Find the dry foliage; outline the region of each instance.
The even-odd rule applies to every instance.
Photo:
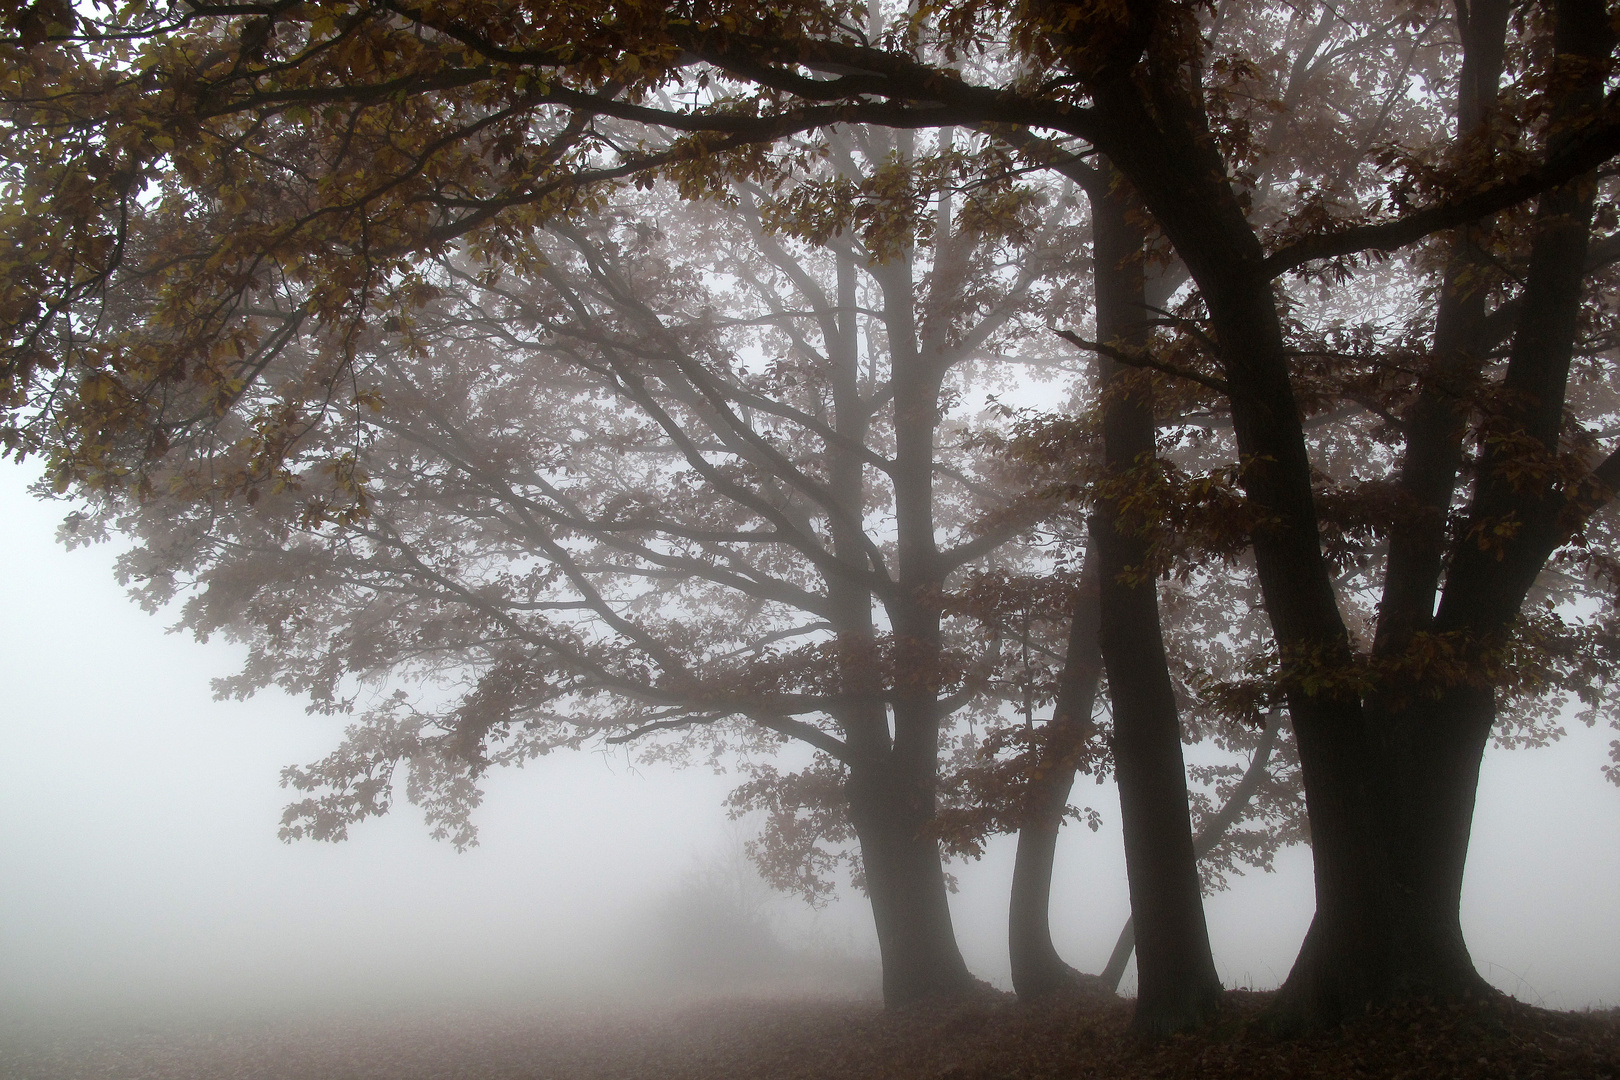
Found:
[[[1129,1002],[1071,998],[1030,1005],[1002,999],[885,1012],[867,1002],[733,1001],[649,1010],[482,1010],[413,1018],[163,1035],[144,1030],[122,1037],[0,1036],[0,1077],[51,1080],[68,1077],[241,1078],[343,1077],[352,1080],[458,1077],[470,1080],[771,1078],[775,1080],[985,1080],[1055,1078],[1108,1080],[1366,1078],[1597,1080],[1620,1077],[1620,1012],[1562,1013],[1536,1009],[1505,998],[1442,1007],[1420,1004],[1380,1013],[1314,1036],[1287,1040],[1267,1031],[1261,1018],[1270,994],[1236,991],[1221,1018],[1203,1030],[1148,1044],[1128,1034]]]

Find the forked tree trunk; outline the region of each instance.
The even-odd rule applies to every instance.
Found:
[[[935,437],[943,372],[937,352],[920,352],[915,312],[916,285],[908,253],[870,269],[882,290],[883,321],[888,334],[892,379],[895,448],[892,470],[895,523],[895,589],[884,601],[891,625],[893,677],[886,690],[893,717],[892,739],[883,708],[867,718],[865,748],[850,761],[847,788],[851,818],[861,844],[864,871],[882,953],[884,998],[888,1006],[973,994],[982,986],[968,971],[954,937],[939,846],[930,832],[936,809],[938,754],[942,719],[940,601],[945,571],[940,564],[934,516]]]
[[[1459,917],[1462,867],[1467,847],[1468,824],[1455,836],[1459,822],[1469,822],[1484,742],[1495,713],[1492,694],[1475,690],[1400,704],[1374,696],[1367,712],[1387,763],[1389,847],[1395,898],[1406,898],[1392,909],[1390,978],[1413,992],[1457,996],[1487,990],[1467,953]],[[1492,348],[1486,332],[1487,255],[1480,248],[1481,229],[1468,227],[1457,233],[1438,299],[1432,358],[1406,418],[1406,445],[1399,480],[1409,511],[1391,527],[1385,582],[1373,649],[1375,656],[1389,660],[1403,654],[1417,633],[1431,631],[1447,543],[1446,524],[1462,466],[1470,396]],[[1463,53],[1456,108],[1459,139],[1487,139],[1498,96],[1510,6],[1505,0],[1472,0],[1460,31]],[[1447,882],[1421,879],[1436,873]]]
[[[1064,664],[1052,717],[1047,724],[1036,776],[1030,783],[1026,819],[1019,830],[1009,909],[1009,953],[1014,990],[1022,998],[1033,998],[1064,990],[1104,990],[1098,978],[1079,972],[1061,959],[1052,941],[1050,922],[1051,883],[1056,845],[1079,763],[1096,729],[1091,719],[1102,668],[1098,631],[1100,613],[1096,553],[1094,545],[1087,552],[1070,625]]]
[[[1547,481],[1526,483],[1520,470],[1525,443],[1538,443],[1548,458],[1557,452],[1568,376],[1579,324],[1595,182],[1589,175],[1541,195],[1517,328],[1502,385],[1502,404],[1486,418],[1480,467],[1466,522],[1455,541],[1442,601],[1430,620],[1422,605],[1379,635],[1382,654],[1397,657],[1412,629],[1427,630],[1464,645],[1471,666],[1508,633],[1536,576],[1566,533],[1562,499]],[[1495,689],[1460,679],[1461,686],[1396,685],[1369,709],[1384,739],[1384,844],[1391,882],[1379,997],[1457,997],[1494,993],[1472,963],[1460,926],[1460,900],[1480,767],[1495,717]],[[1550,125],[1552,151],[1569,137],[1568,123],[1602,104],[1602,66],[1615,41],[1604,5],[1596,0],[1559,0],[1554,6],[1555,83],[1564,88]],[[1302,955],[1285,988],[1335,985],[1335,957],[1323,949]],[[1392,560],[1390,587],[1432,598],[1433,585]],[[1510,537],[1488,551],[1477,539],[1504,522],[1515,523]]]
[[[1406,688],[1405,699],[1440,701],[1402,713],[1334,686],[1307,695],[1300,681],[1289,695],[1310,813],[1318,910],[1278,1002],[1281,1020],[1331,1024],[1381,1001],[1423,992],[1453,996],[1480,985],[1454,926],[1480,757],[1488,737],[1491,705],[1430,681]],[[1248,499],[1272,520],[1253,536],[1260,586],[1285,665],[1310,669],[1351,663],[1351,646],[1322,550],[1312,488],[1312,471],[1266,257],[1210,132],[1203,101],[1171,49],[1149,49],[1118,65],[1098,67],[1092,89],[1100,146],[1129,175],[1200,287],[1224,368]],[[1510,402],[1496,423],[1503,438],[1487,438],[1469,521],[1456,541],[1434,632],[1455,631],[1470,648],[1486,647],[1507,627],[1534,575],[1560,538],[1562,503],[1546,483],[1514,483],[1512,467],[1526,434],[1554,449],[1576,319],[1592,182],[1586,178],[1542,197],[1519,327],[1503,387]],[[1604,64],[1614,40],[1601,0],[1553,0],[1555,78],[1563,97],[1549,125],[1553,150],[1576,129],[1567,122],[1602,101]],[[1594,480],[1611,491],[1620,477],[1620,459],[1610,457]],[[1489,552],[1478,541],[1509,521],[1516,531]],[[1511,605],[1505,619],[1483,618],[1479,605]],[[1159,20],[1163,34],[1190,33],[1186,24]]]
[[[1179,721],[1159,619],[1155,576],[1145,570],[1149,544],[1119,515],[1113,498],[1104,495],[1090,526],[1099,557],[1100,643],[1108,675],[1114,722],[1113,746],[1138,959],[1138,997],[1132,1027],[1146,1034],[1164,1034],[1198,1024],[1219,1006],[1221,990],[1210,949],[1194,855]],[[1139,348],[1147,336],[1143,273],[1144,234],[1131,220],[1122,191],[1092,192],[1099,339],[1111,348],[1128,351]],[[1128,482],[1130,470],[1151,465],[1156,444],[1150,380],[1103,356],[1103,455],[1109,482]]]
[[[1223,363],[1237,442],[1245,464],[1241,477],[1249,503],[1272,519],[1252,536],[1259,581],[1278,646],[1287,657],[1329,664],[1348,662],[1352,651],[1322,550],[1306,442],[1289,370],[1289,354],[1260,243],[1227,176],[1228,167],[1208,133],[1201,102],[1185,92],[1180,71],[1157,70],[1157,54],[1149,54],[1158,94],[1151,105],[1127,73],[1107,74],[1093,88],[1110,153],[1127,173],[1199,286]],[[1329,964],[1309,969],[1333,973],[1333,983],[1301,988],[1312,1019],[1336,1020],[1346,1007],[1356,1010],[1382,985],[1389,877],[1373,781],[1377,761],[1356,693],[1289,694],[1309,813],[1318,908],[1300,963],[1312,952],[1331,957]]]
[[[1335,666],[1351,662],[1351,646],[1322,551],[1307,444],[1290,376],[1289,355],[1261,246],[1212,141],[1206,137],[1201,106],[1175,95],[1150,107],[1134,83],[1122,76],[1100,82],[1094,92],[1112,130],[1107,140],[1199,285],[1225,368],[1247,498],[1272,520],[1252,535],[1259,581],[1278,646],[1289,664]],[[1279,1001],[1285,1023],[1333,1024],[1390,995],[1394,890],[1386,826],[1390,793],[1378,740],[1357,692],[1330,688],[1308,695],[1299,683],[1288,695],[1307,797],[1318,909]],[[1160,72],[1172,87],[1180,76]]]

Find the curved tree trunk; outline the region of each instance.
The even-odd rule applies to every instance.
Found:
[[[1091,533],[1099,554],[1100,638],[1113,706],[1115,770],[1119,788],[1132,913],[1139,954],[1139,989],[1132,1027],[1149,1035],[1173,1032],[1201,1022],[1219,1006],[1221,990],[1211,954],[1193,848],[1179,719],[1165,654],[1154,575],[1143,572],[1149,545],[1127,524],[1123,532],[1116,503],[1105,496],[1091,522]],[[1097,267],[1098,336],[1111,350],[1139,348],[1146,335],[1143,271],[1144,234],[1129,218],[1129,207],[1118,188],[1091,195]],[[1109,480],[1128,484],[1130,470],[1151,464],[1156,444],[1150,380],[1103,356],[1103,455]]]
[[[1050,926],[1050,892],[1056,845],[1078,764],[1096,730],[1091,718],[1102,668],[1098,631],[1100,612],[1095,545],[1088,549],[1072,616],[1064,665],[1052,717],[1047,724],[1036,776],[1030,783],[1028,815],[1018,834],[1009,910],[1009,952],[1014,989],[1021,998],[1032,998],[1067,989],[1102,989],[1095,976],[1084,975],[1063,961],[1053,945]]]
[[[1259,583],[1282,654],[1331,665],[1350,662],[1352,648],[1322,551],[1305,436],[1290,376],[1288,351],[1260,244],[1207,130],[1200,104],[1182,97],[1148,103],[1131,80],[1119,76],[1099,83],[1094,92],[1110,126],[1109,151],[1118,158],[1200,287],[1223,361],[1239,451],[1247,463],[1241,478],[1248,500],[1273,520],[1253,536]],[[1357,693],[1288,694],[1307,796],[1318,907],[1305,948],[1333,956],[1332,983],[1310,991],[1312,1017],[1330,1022],[1374,998],[1383,982],[1390,880],[1378,822],[1374,773],[1378,764]]]
[[[1203,859],[1222,841],[1227,833],[1240,819],[1265,777],[1281,726],[1281,711],[1273,711],[1245,774],[1219,811],[1207,821],[1194,838],[1195,859]],[[1116,992],[1134,949],[1135,941],[1133,920],[1128,917],[1123,926],[1099,979],[1109,992]]]

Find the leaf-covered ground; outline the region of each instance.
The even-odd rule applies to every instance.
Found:
[[[1128,1004],[1059,1001],[1032,1006],[1004,1000],[886,1013],[870,1002],[730,1001],[660,1008],[459,1010],[432,1015],[217,1027],[88,1029],[18,1025],[0,1036],[0,1077],[33,1080],[76,1078],[402,1080],[542,1080],[726,1080],[755,1077],[788,1080],[979,1080],[1027,1078],[1302,1080],[1308,1078],[1620,1080],[1620,1013],[1552,1013],[1505,1001],[1454,1007],[1416,1007],[1375,1015],[1336,1031],[1292,1040],[1275,1039],[1259,1022],[1265,995],[1234,993],[1225,1017],[1205,1031],[1146,1046],[1127,1035]]]

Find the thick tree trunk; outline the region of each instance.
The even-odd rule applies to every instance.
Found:
[[[884,1003],[890,1008],[924,1000],[962,996],[975,992],[980,985],[969,972],[956,942],[947,899],[947,888],[937,842],[924,834],[933,813],[933,788],[923,788],[889,764],[851,768],[847,788],[851,817],[860,841],[866,888],[872,903],[881,956]]]
[[[1091,718],[1102,667],[1098,630],[1100,614],[1095,546],[1088,551],[1071,620],[1064,666],[1052,717],[1048,723],[1036,777],[1030,782],[1028,815],[1018,834],[1009,911],[1009,952],[1014,989],[1021,998],[1034,998],[1062,990],[1103,989],[1096,977],[1079,972],[1061,959],[1051,939],[1050,897],[1056,845],[1079,762],[1096,729]]]
[[[1329,1024],[1395,996],[1432,991],[1452,995],[1478,985],[1453,925],[1481,752],[1489,733],[1490,702],[1448,694],[1432,707],[1408,708],[1396,732],[1379,701],[1368,708],[1349,690],[1291,691],[1288,696],[1300,753],[1312,831],[1318,910],[1279,1001],[1281,1020]],[[1260,582],[1286,671],[1301,675],[1351,662],[1350,643],[1322,554],[1308,453],[1264,253],[1212,138],[1199,87],[1188,80],[1175,48],[1145,48],[1152,33],[1193,35],[1191,23],[1160,19],[1156,7],[1133,4],[1139,35],[1126,39],[1132,52],[1091,71],[1100,146],[1131,179],[1198,283],[1225,368],[1247,497],[1272,520],[1253,537]],[[1532,331],[1520,326],[1504,389],[1529,407],[1499,424],[1506,439],[1489,441],[1466,533],[1454,543],[1449,579],[1433,629],[1455,630],[1470,648],[1485,647],[1507,624],[1476,619],[1473,607],[1507,604],[1509,620],[1557,538],[1559,501],[1545,484],[1491,484],[1492,454],[1509,454],[1548,417],[1555,433],[1584,257],[1570,238],[1586,232],[1585,211],[1567,201],[1592,189],[1584,179],[1542,198],[1543,210],[1564,199],[1567,205],[1541,219],[1522,306]],[[1602,63],[1613,45],[1605,8],[1598,0],[1555,0],[1555,84],[1600,101]],[[1481,531],[1511,522],[1517,533],[1497,551],[1480,548]],[[1569,129],[1561,120],[1579,113],[1581,105],[1551,124],[1553,148]],[[1411,701],[1445,686],[1412,686]],[[1433,561],[1432,552],[1416,551],[1414,562]],[[1463,74],[1479,81],[1482,67]]]
[[[1138,952],[1138,998],[1132,1026],[1142,1033],[1164,1034],[1198,1024],[1218,1007],[1222,993],[1211,954],[1193,848],[1179,720],[1159,619],[1155,576],[1145,566],[1150,551],[1134,525],[1120,520],[1116,496],[1103,496],[1090,528],[1099,555],[1100,637],[1113,707],[1115,770],[1119,788],[1132,913]],[[1115,349],[1139,348],[1146,324],[1142,261],[1145,236],[1129,219],[1124,195],[1117,190],[1092,193],[1099,338]],[[1130,483],[1130,471],[1151,465],[1156,444],[1150,380],[1103,357],[1103,454],[1110,483]]]
[[[1225,369],[1247,498],[1271,520],[1253,536],[1259,582],[1280,650],[1289,668],[1332,667],[1350,662],[1351,647],[1322,550],[1303,426],[1290,378],[1288,353],[1260,243],[1230,182],[1198,100],[1190,95],[1179,69],[1153,72],[1150,104],[1136,82],[1121,74],[1100,79],[1094,92],[1108,129],[1104,148],[1130,177],[1200,287]],[[1288,694],[1308,801],[1318,908],[1299,963],[1284,990],[1290,1011],[1307,1023],[1332,1022],[1380,996],[1387,983],[1388,908],[1391,885],[1376,776],[1379,763],[1358,695],[1348,691],[1307,694],[1298,689]]]
[[[1410,702],[1413,687],[1399,687],[1370,701],[1368,711],[1390,771],[1386,774],[1390,863],[1395,882],[1391,950],[1392,991],[1459,996],[1488,990],[1467,952],[1460,925],[1460,889],[1480,760],[1494,714],[1493,694],[1475,689]],[[1461,469],[1470,397],[1492,344],[1486,338],[1486,257],[1478,246],[1478,228],[1459,229],[1438,301],[1432,360],[1406,419],[1407,442],[1399,479],[1406,510],[1393,524],[1373,654],[1383,660],[1400,656],[1418,633],[1430,632],[1447,542],[1446,523]],[[1486,139],[1498,94],[1510,5],[1503,0],[1473,0],[1460,31],[1464,52],[1457,99],[1458,140]]]
[[[1578,333],[1596,181],[1588,175],[1540,197],[1520,316],[1502,386],[1502,406],[1484,420],[1482,461],[1465,528],[1455,545],[1445,588],[1431,630],[1463,644],[1465,665],[1475,666],[1508,635],[1534,580],[1570,526],[1562,520],[1563,498],[1551,479],[1525,482],[1526,454],[1550,462],[1558,452],[1568,375]],[[1398,685],[1385,709],[1396,786],[1389,844],[1399,903],[1395,915],[1396,976],[1398,992],[1450,995],[1489,992],[1468,954],[1460,927],[1459,906],[1480,765],[1495,717],[1495,691],[1471,678],[1439,694]],[[1602,65],[1615,41],[1604,5],[1594,0],[1562,0],[1554,5],[1554,46],[1566,89],[1552,117],[1550,145],[1555,150],[1569,134],[1568,125],[1602,104]],[[1514,526],[1498,546],[1482,546],[1480,539],[1504,521]]]
[[[1389,839],[1390,862],[1397,889],[1391,929],[1391,996],[1467,997],[1494,993],[1474,966],[1460,924],[1460,900],[1481,762],[1495,716],[1494,693],[1489,687],[1464,687],[1432,701],[1414,702],[1396,716],[1392,731],[1397,795]]]

